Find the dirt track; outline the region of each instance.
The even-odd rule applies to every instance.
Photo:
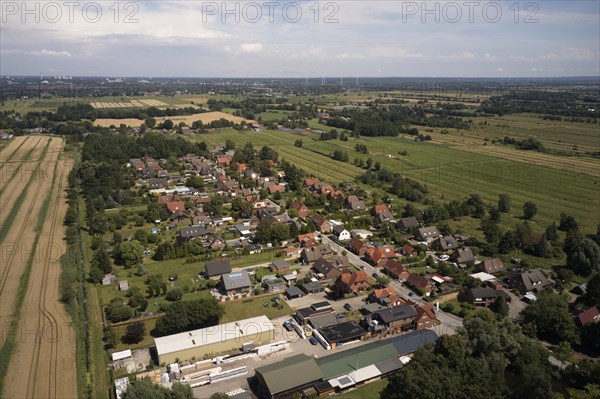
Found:
[[[27,175],[23,178],[16,177],[8,185],[4,193],[14,192],[10,203],[3,198],[0,204],[6,208],[2,213],[2,224],[6,221],[7,216],[17,206],[14,202],[28,185],[27,191],[0,249],[2,260],[0,268],[0,322],[5,326],[13,320],[20,278],[31,261],[31,273],[21,312],[15,343],[16,347],[10,360],[2,394],[2,398],[76,398],[75,344],[69,318],[59,300],[60,256],[65,252],[64,233],[62,223],[67,208],[65,198],[66,179],[72,163],[58,159],[63,147],[63,139],[43,137],[41,142],[32,154],[30,161],[37,160],[48,143],[48,150],[40,164],[39,173]],[[40,214],[47,198],[51,198],[43,224],[39,225]],[[31,137],[18,153],[26,153],[25,146],[34,146],[38,138]],[[2,332],[0,343],[4,343],[6,330]],[[36,226],[42,229],[36,232]],[[37,238],[38,245],[34,247]]]

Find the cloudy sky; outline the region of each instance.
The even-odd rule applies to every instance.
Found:
[[[25,10],[22,1],[1,1],[0,47],[1,75],[35,75],[191,77],[297,77],[336,76],[472,77],[600,76],[600,1],[564,1],[540,0],[531,2],[499,1],[427,1],[425,7],[423,1],[280,1],[262,2],[142,1],[105,1],[89,2],[84,0],[73,6],[66,2],[28,2]]]

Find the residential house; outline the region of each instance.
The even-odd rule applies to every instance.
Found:
[[[415,233],[415,238],[419,241],[430,243],[441,235],[438,230],[436,226],[432,226],[428,227],[418,228],[416,234]]]
[[[407,257],[416,256],[418,255],[418,250],[415,249],[415,248],[408,244],[404,244],[400,249],[400,252],[402,255]]]
[[[347,197],[347,209],[354,212],[357,211],[363,211],[367,209],[367,207],[363,200],[360,200],[357,196],[353,195]]]
[[[384,264],[387,260],[393,258],[397,255],[391,248],[386,246],[375,249],[370,255],[369,258],[370,263],[376,266]]]
[[[162,178],[152,178],[148,180],[148,188],[150,189],[154,189],[167,188],[168,186],[168,178],[164,177]]]
[[[402,230],[407,231],[411,229],[415,228],[419,226],[419,222],[417,220],[414,216],[409,217],[401,218],[398,224],[398,227]]]
[[[308,215],[310,211],[309,209],[303,202],[299,201],[296,201],[292,203],[291,207],[297,211],[298,215],[301,219],[305,219]]]
[[[384,306],[392,307],[400,305],[406,302],[400,297],[398,295],[394,289],[390,287],[385,288],[373,290],[366,300],[372,303],[378,303]]]
[[[177,202],[170,202],[165,205],[167,209],[171,214],[182,211],[185,211],[185,206],[184,202],[180,201],[175,201]]]
[[[300,256],[303,264],[308,264],[312,263],[316,261],[323,256],[329,255],[333,253],[332,248],[328,245],[322,245],[321,244],[308,248],[308,247],[303,249]]]
[[[382,271],[392,278],[398,280],[402,282],[407,280],[410,273],[408,271],[403,265],[394,260],[391,259],[384,263]]]
[[[351,236],[362,240],[366,240],[373,236],[373,234],[371,231],[363,229],[354,229],[352,230],[351,231]]]
[[[576,317],[576,320],[581,327],[590,323],[595,323],[600,321],[600,314],[596,306],[593,307],[579,313]]]
[[[497,258],[493,258],[491,259],[487,259],[480,263],[476,266],[476,270],[480,271],[485,273],[492,274],[498,273],[504,271],[505,269],[504,265],[501,259]]]
[[[197,226],[186,227],[179,230],[179,238],[180,242],[192,240],[210,235],[215,233],[215,229],[208,229],[203,225]]]
[[[339,268],[332,262],[322,257],[315,262],[312,267],[315,272],[322,276],[322,279],[329,283],[333,283],[338,277],[342,275],[343,268]]]
[[[304,180],[304,184],[309,188],[312,189],[314,185],[320,182],[320,179],[318,178],[307,178]]]
[[[476,288],[468,288],[464,290],[461,294],[461,299],[475,306],[488,307],[497,301],[501,297],[503,296],[504,291],[500,290],[496,290],[490,287],[480,287]]]
[[[327,219],[322,216],[318,214],[314,214],[311,218],[311,220],[316,229],[317,229],[321,232],[327,234],[327,233],[331,233],[332,229],[332,225],[331,224]]]
[[[182,201],[181,196],[177,194],[173,194],[175,195],[167,195],[159,196],[157,199],[158,204],[161,205],[165,205],[170,202],[175,202]]]
[[[351,235],[349,231],[345,229],[343,225],[335,225],[333,229],[333,234],[335,238],[339,241],[346,241],[351,239]]]
[[[250,290],[252,286],[248,273],[244,270],[240,271],[241,272],[227,273],[222,275],[222,279],[223,285],[225,292],[229,294],[246,292]]]
[[[221,276],[221,275],[229,273],[232,271],[230,261],[227,259],[221,260],[210,261],[206,263],[205,268],[205,273],[208,278]]]
[[[287,288],[287,284],[283,279],[279,278],[274,278],[276,279],[271,279],[263,280],[263,285],[267,291],[268,292],[276,292],[285,290]]]
[[[451,261],[455,262],[460,266],[472,266],[475,262],[475,257],[473,252],[470,248],[466,247],[467,248],[457,248],[450,256]]]
[[[361,257],[364,256],[367,251],[367,245],[363,242],[356,238],[351,238],[348,242],[348,247],[351,252]]]
[[[213,234],[207,247],[213,250],[222,250],[227,246],[227,242],[222,238],[215,235],[214,236]]]
[[[436,251],[440,251],[444,252],[457,249],[459,245],[456,239],[451,235],[446,236],[441,236],[435,239],[431,242],[430,247]]]
[[[519,290],[523,294],[534,292],[542,292],[550,283],[544,274],[540,269],[534,269],[526,271],[513,273],[508,279],[510,287]]]
[[[303,248],[304,247],[306,242],[310,241],[314,241],[315,239],[314,233],[308,233],[304,234],[301,234],[297,236],[297,240],[300,244]]]
[[[372,208],[371,212],[373,216],[377,218],[378,221],[382,224],[383,224],[395,221],[394,220],[393,214],[392,214],[387,205],[381,204],[383,205],[376,205]]]
[[[415,330],[419,330],[427,328],[431,328],[442,323],[437,319],[434,308],[432,304],[425,304],[416,307],[417,315],[414,321]]]
[[[405,304],[381,310],[374,313],[373,319],[378,321],[391,332],[409,331],[414,329],[414,320],[417,315],[417,311],[413,305]]]
[[[269,267],[271,271],[275,273],[279,273],[283,271],[288,270],[290,266],[288,262],[284,260],[276,260],[271,263]]]
[[[425,296],[430,296],[433,290],[433,286],[432,282],[428,279],[418,274],[410,273],[406,281],[407,284],[415,289],[419,289],[419,290],[423,291]]]
[[[282,250],[283,257],[284,256],[287,258],[292,258],[300,256],[301,252],[302,252],[303,248],[295,247],[288,247]]]
[[[336,280],[334,288],[338,296],[343,296],[346,294],[355,293],[366,290],[370,285],[368,276],[365,271],[360,270],[358,271],[345,272]]]

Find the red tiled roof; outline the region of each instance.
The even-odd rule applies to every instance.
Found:
[[[178,201],[174,202],[170,202],[166,204],[167,209],[172,213],[176,212],[177,211],[185,211],[185,206],[184,202]]]
[[[389,212],[389,208],[385,205],[384,204],[380,205],[375,205],[373,209],[373,212],[377,215],[378,215],[383,212]]]
[[[577,318],[580,324],[583,325],[593,322],[600,321],[600,314],[597,308],[595,306],[582,312],[577,315]]]

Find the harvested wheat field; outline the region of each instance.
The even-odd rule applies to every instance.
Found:
[[[1,394],[2,398],[70,398],[76,396],[75,357],[75,345],[70,327],[70,320],[59,300],[60,257],[65,253],[64,234],[62,222],[67,208],[65,194],[66,180],[72,164],[60,158],[64,143],[61,138],[42,137],[33,154],[34,172],[12,180],[9,186],[14,193],[10,202],[2,202],[1,236],[2,240],[1,255],[3,260],[0,270],[0,316],[3,327],[13,324],[12,330],[3,329],[0,343],[4,355],[10,354],[8,363],[2,364],[4,380]]]
[[[243,121],[250,122],[250,120],[221,112],[207,112],[205,113],[201,113],[189,115],[166,117],[161,117],[155,118],[157,123],[161,123],[168,119],[170,119],[175,124],[183,122],[190,126],[196,121],[201,121],[205,124],[222,119],[225,119],[238,124]],[[145,121],[138,119],[126,118],[128,119],[98,119],[94,122],[96,126],[109,127],[113,125],[117,127],[121,124],[132,127],[138,127]]]

